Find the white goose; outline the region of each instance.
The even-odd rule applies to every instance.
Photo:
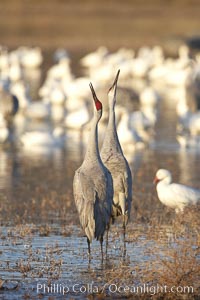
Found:
[[[192,136],[188,134],[182,135],[184,134],[177,134],[176,138],[181,148],[190,148],[199,149],[200,147],[200,136]]]
[[[146,108],[141,108],[141,110],[135,111],[131,113],[130,114],[130,125],[136,129],[140,130],[141,129],[145,130],[154,127],[157,120],[157,110],[151,108],[145,107]]]
[[[52,131],[54,132],[44,131],[32,131],[24,133],[25,134],[21,136],[21,139],[20,139],[25,149],[33,151],[36,149],[41,148],[58,147],[62,146],[64,142],[64,132],[63,128],[59,127],[57,127]]]
[[[88,68],[94,68],[99,67],[102,63],[102,62],[108,54],[108,49],[106,47],[102,46],[95,50],[97,51],[92,52],[81,58],[80,63],[83,67]]]
[[[192,136],[198,136],[200,133],[200,113],[199,111],[195,112],[194,113],[190,111],[188,106],[187,104],[187,100],[184,98],[183,98],[178,101],[176,109],[179,117],[179,122],[178,127],[187,130],[191,133]]]
[[[22,73],[22,69],[20,65],[18,60],[14,57],[11,60],[10,58],[9,67],[9,78],[11,81],[12,82],[16,82],[20,80],[22,80],[23,76]]]
[[[71,73],[70,63],[70,59],[68,58],[62,58],[58,63],[54,65],[48,70],[47,74],[47,78],[56,79],[58,80],[59,79],[61,80],[64,76],[68,76],[69,82],[73,77]]]
[[[85,102],[83,100],[83,102],[79,107],[75,109],[70,111],[67,106],[67,114],[64,121],[66,127],[72,129],[76,130],[80,130],[82,127],[84,125],[89,122],[90,118],[90,116],[88,108]]]
[[[159,101],[159,96],[155,89],[153,87],[149,86],[147,86],[140,94],[140,102],[143,107],[152,107],[152,108],[156,107]]]
[[[19,80],[21,81],[13,82],[10,87],[10,92],[18,98],[19,104],[19,109],[23,111],[24,110],[28,107],[31,101],[30,94],[27,86],[23,80]]]
[[[56,83],[55,81],[50,90],[49,97],[50,102],[54,105],[62,105],[64,104],[66,100],[66,96],[60,83]]]
[[[40,67],[43,61],[43,57],[41,49],[38,47],[31,48],[25,47],[23,47],[18,49],[19,53],[20,53],[21,63],[24,68],[36,68]]]
[[[196,136],[200,134],[200,113],[199,111],[197,112],[192,114],[189,121],[189,128],[192,135],[192,136]]]
[[[154,182],[156,185],[157,192],[159,200],[165,205],[171,208],[175,209],[176,213],[183,212],[184,208],[187,206],[194,205],[198,203],[199,202],[200,204],[200,190],[180,184],[174,183],[172,183],[172,178],[171,174],[168,170],[164,169],[159,169],[156,174],[155,179],[154,177]]]
[[[129,150],[131,151],[137,148],[143,148],[145,144],[144,143],[143,139],[140,136],[135,128],[130,126],[130,117],[128,112],[126,111],[125,110],[122,114],[121,118],[117,127],[118,136],[121,144],[124,150]]]
[[[49,118],[50,118],[51,109],[49,104],[41,101],[35,101],[30,103],[26,110],[26,116],[31,119],[38,120],[45,120]]]

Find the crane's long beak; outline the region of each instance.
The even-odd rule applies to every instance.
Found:
[[[93,96],[95,106],[98,112],[100,109],[102,112],[102,104],[97,97],[95,91],[91,82],[90,83],[89,85]]]
[[[118,71],[113,84],[110,88],[108,92],[109,93],[114,87],[115,89],[115,94],[116,92],[117,84],[120,71],[119,69]]]
[[[98,99],[95,92],[94,88],[91,82],[89,84],[93,97],[95,103],[96,102],[98,101]]]

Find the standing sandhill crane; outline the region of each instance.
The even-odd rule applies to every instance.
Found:
[[[110,174],[103,164],[99,154],[98,141],[98,123],[102,115],[102,103],[98,100],[91,82],[90,85],[90,89],[91,89],[94,101],[94,115],[91,124],[91,129],[86,154],[83,162],[79,169],[75,173],[73,184],[73,188],[75,203],[78,211],[80,222],[87,236],[88,249],[88,253],[90,256],[90,243],[95,238],[100,241],[101,247],[102,261],[103,259],[103,236],[109,225],[112,208],[112,199],[113,195],[112,178]]]
[[[101,151],[101,157],[104,164],[110,172],[112,176],[114,193],[113,198],[112,216],[113,220],[119,215],[123,215],[124,241],[125,243],[125,238],[126,226],[130,216],[132,197],[132,176],[130,168],[126,159],[124,155],[119,141],[116,128],[115,117],[115,109],[116,97],[117,83],[120,71],[119,70],[112,86],[108,91],[109,109],[109,119],[108,124],[103,143]]]

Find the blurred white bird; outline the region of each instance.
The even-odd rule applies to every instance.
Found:
[[[199,149],[200,147],[200,136],[192,136],[189,134],[184,134],[186,135],[181,134],[177,134],[176,138],[178,142],[182,148],[190,148]]]
[[[44,120],[49,118],[50,117],[51,109],[49,104],[39,101],[35,101],[30,103],[26,110],[26,116],[30,118],[31,119],[40,120]]]
[[[159,200],[165,205],[171,208],[175,209],[176,213],[183,212],[185,207],[188,206],[197,204],[199,202],[200,204],[200,190],[180,184],[174,183],[172,183],[172,176],[170,172],[168,170],[164,169],[159,169],[156,173],[156,175],[154,179],[154,182],[156,185],[157,192]]]
[[[119,139],[124,151],[128,150],[133,151],[134,149],[143,148],[145,145],[144,141],[135,128],[130,126],[130,117],[129,112],[125,109],[122,113],[121,118],[118,124],[117,129]]]
[[[83,127],[82,126],[89,122],[90,118],[89,110],[88,109],[85,103],[83,102],[78,109],[75,110],[70,112],[71,111],[67,111],[67,116],[66,114],[65,120],[64,122],[66,127],[69,128],[79,130]]]
[[[140,102],[142,106],[146,106],[151,107],[153,108],[157,106],[159,99],[160,98],[158,94],[154,88],[150,86],[148,86],[141,92],[140,97]]]
[[[27,132],[23,135],[22,135],[20,140],[25,148],[30,150],[33,151],[37,148],[59,147],[63,145],[64,141],[64,129],[60,127],[56,127],[53,131],[54,132],[44,131],[33,131]]]
[[[94,68],[99,67],[102,63],[102,62],[107,55],[108,55],[108,51],[106,47],[102,46],[95,51],[88,54],[82,58],[81,57],[80,64],[83,66],[87,68]]]
[[[20,53],[21,63],[24,68],[36,68],[40,67],[43,61],[43,58],[41,48],[37,47],[32,48],[26,47],[22,47],[20,48],[19,49]]]

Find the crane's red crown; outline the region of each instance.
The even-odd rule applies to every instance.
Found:
[[[99,101],[95,101],[95,104],[97,111],[100,110],[102,110],[102,103],[98,100]]]

